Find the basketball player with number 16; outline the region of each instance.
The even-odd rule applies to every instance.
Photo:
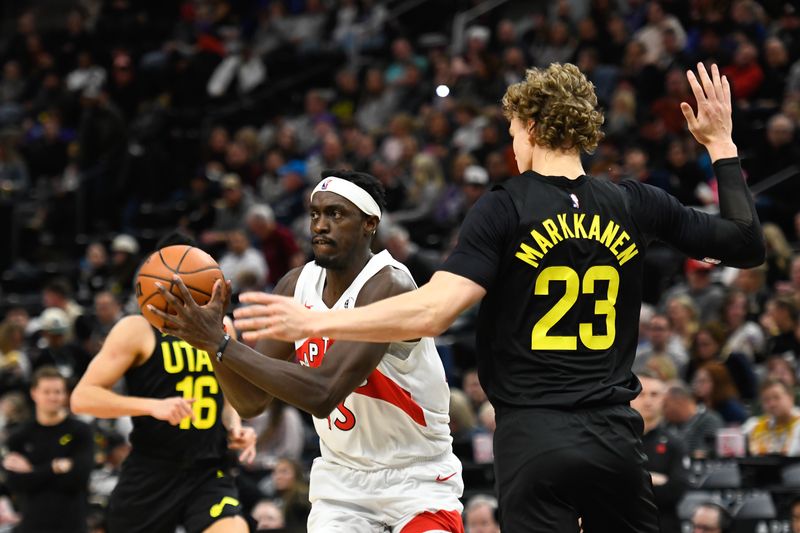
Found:
[[[186,290],[181,301],[164,289],[162,294],[177,317],[157,310],[149,310],[168,323],[162,330],[216,355],[212,363],[226,395],[245,418],[262,412],[273,395],[312,414],[320,438],[321,456],[315,460],[311,471],[309,533],[382,533],[463,532],[460,497],[462,492],[461,464],[453,454],[449,426],[449,391],[441,361],[431,338],[410,337],[389,343],[350,342],[327,336],[310,336],[293,343],[270,340],[260,342],[255,351],[228,338],[220,327],[226,286],[218,281],[209,304],[199,307]],[[385,251],[373,256],[370,248],[384,208],[384,192],[377,178],[357,172],[326,171],[311,196],[310,213],[314,261],[288,273],[276,286],[275,293],[289,295],[304,308],[325,312],[334,309],[351,309],[416,289],[409,271]],[[254,385],[264,392],[260,397],[241,398],[241,390]],[[174,280],[184,290],[180,277]]]
[[[586,532],[647,533],[658,531],[658,518],[641,443],[642,419],[628,404],[642,388],[631,371],[637,340],[645,248],[654,238],[664,240],[692,257],[739,267],[754,267],[765,259],[763,239],[751,197],[744,182],[732,134],[730,85],[714,65],[708,73],[702,64],[687,76],[698,106],[696,115],[688,102],[680,104],[691,133],[708,150],[719,185],[720,217],[686,208],[662,190],[631,180],[618,184],[585,176],[580,153],[593,151],[603,134],[594,88],[574,65],[553,64],[546,69],[529,69],[525,80],[509,87],[502,101],[520,174],[483,196],[466,216],[456,249],[429,283],[417,290],[358,309],[319,313],[280,296],[257,293],[242,294],[241,300],[256,304],[236,311],[236,325],[247,338],[292,339],[323,336],[376,342],[439,334],[465,309],[482,300],[477,332],[480,380],[496,410],[495,463],[502,533],[576,531],[579,516]]]

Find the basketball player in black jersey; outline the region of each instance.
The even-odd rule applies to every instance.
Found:
[[[503,100],[520,174],[483,196],[465,218],[457,247],[431,281],[420,289],[358,309],[320,314],[297,305],[292,299],[259,293],[243,294],[241,300],[255,304],[236,311],[236,327],[246,331],[246,339],[275,338],[291,340],[314,335],[378,342],[441,333],[464,310],[482,300],[478,324],[479,378],[496,410],[495,467],[503,533],[576,531],[579,516],[586,532],[658,532],[657,513],[641,447],[642,419],[628,405],[642,388],[632,372],[642,294],[642,268],[645,249],[654,238],[664,240],[692,257],[747,268],[762,263],[765,255],[762,235],[751,197],[744,182],[732,134],[730,85],[714,64],[709,74],[702,64],[687,76],[698,106],[696,114],[687,102],[681,105],[691,133],[708,150],[719,185],[720,217],[711,216],[682,206],[664,191],[632,180],[617,184],[585,176],[580,153],[593,151],[602,135],[594,88],[574,65],[553,64],[546,69],[529,69],[525,80],[509,87]]]
[[[238,414],[223,397],[208,355],[176,337],[161,334],[141,316],[129,316],[120,320],[111,330],[103,345],[72,394],[71,403],[73,411],[102,418],[133,417],[133,430],[130,436],[132,451],[123,466],[119,482],[111,496],[108,521],[110,533],[174,533],[177,524],[183,525],[188,533],[246,532],[248,528],[241,512],[237,489],[226,468],[226,448],[243,450],[239,460],[251,461],[255,454],[256,433],[250,428],[243,428]],[[126,382],[128,397],[118,394],[110,389],[123,376]]]

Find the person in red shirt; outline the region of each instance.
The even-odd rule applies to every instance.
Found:
[[[259,242],[261,249],[269,268],[268,283],[274,286],[280,278],[293,268],[304,264],[306,258],[297,243],[291,231],[276,221],[272,210],[267,204],[259,204],[251,207],[246,216],[246,223],[249,230]]]

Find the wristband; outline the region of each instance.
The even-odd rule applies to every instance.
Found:
[[[218,362],[221,362],[223,357],[224,352],[232,336],[226,333],[223,338],[216,352],[216,358]]]

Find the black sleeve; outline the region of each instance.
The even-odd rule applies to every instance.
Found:
[[[714,169],[718,182],[720,206],[720,216],[713,216],[682,205],[673,197],[660,189],[631,180],[625,181],[620,184],[629,194],[632,213],[642,229],[651,236],[663,240],[690,256],[699,259],[712,258],[738,268],[750,268],[762,264],[766,255],[763,236],[751,195],[745,184],[738,158],[726,158],[714,162]]]
[[[483,195],[469,211],[461,226],[457,246],[439,269],[470,279],[488,290],[494,282],[504,250],[513,235],[518,222],[518,216],[512,200],[508,192],[502,189],[497,189]]]

